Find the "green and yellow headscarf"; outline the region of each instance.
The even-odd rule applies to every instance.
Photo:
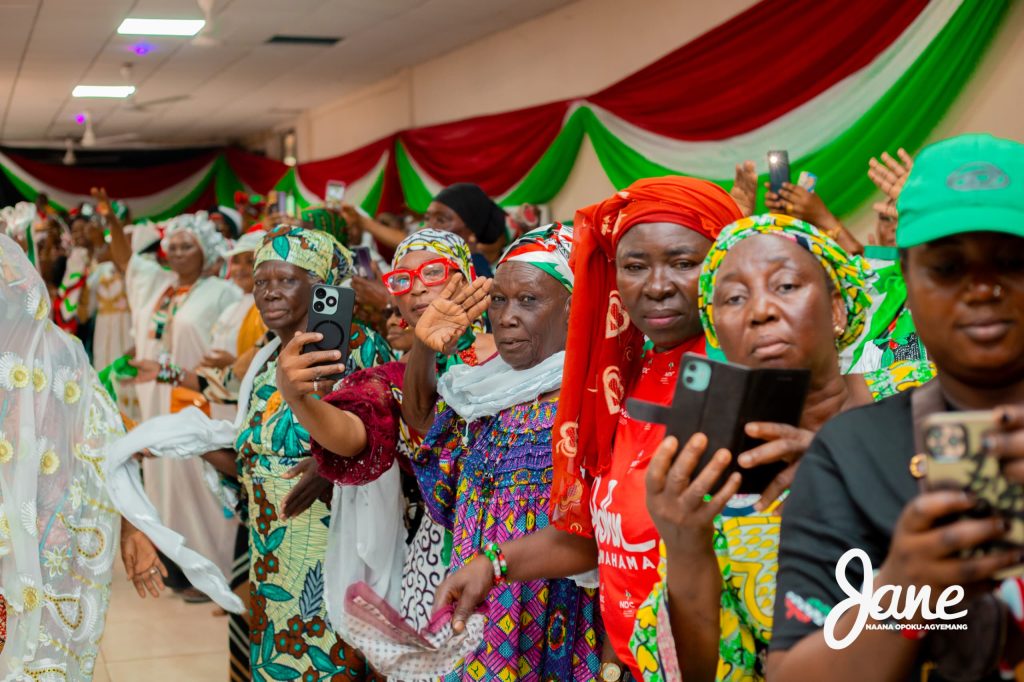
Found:
[[[698,305],[701,319],[709,345],[718,349],[719,343],[714,327],[713,293],[719,268],[729,249],[749,237],[761,234],[772,234],[791,240],[806,250],[818,260],[845,303],[847,314],[846,329],[836,342],[840,350],[854,343],[862,333],[871,304],[871,298],[867,291],[867,283],[873,274],[863,258],[848,253],[834,241],[814,226],[792,217],[778,214],[763,214],[742,219],[724,227],[704,260],[698,284]]]
[[[279,225],[265,236],[262,246],[256,252],[254,268],[267,261],[283,261],[301,268],[309,272],[326,284],[335,285],[340,283],[351,276],[353,259],[350,251],[339,243],[334,237],[322,231],[285,225]]]

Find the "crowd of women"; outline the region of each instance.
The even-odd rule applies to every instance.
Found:
[[[928,489],[920,479],[921,423],[937,413],[984,409],[986,456],[998,459],[1004,494],[1016,495],[1024,471],[1024,144],[984,135],[965,135],[871,162],[867,173],[883,193],[869,246],[861,245],[808,186],[788,184],[760,195],[754,163],[740,163],[731,192],[705,180],[675,176],[642,179],[560,223],[541,225],[535,206],[508,214],[472,183],[453,185],[437,194],[417,230],[411,218],[366,215],[352,206],[314,207],[295,217],[273,213],[264,198],[239,194],[235,206],[136,224],[103,190],[66,217],[42,200],[3,209],[0,250],[0,673],[12,679],[90,679],[105,618],[115,540],[139,597],[164,595],[165,584],[190,602],[213,598],[229,611],[229,680],[405,680],[498,680],[607,680],[1012,679],[1024,651],[1024,559],[1012,521],[964,489]],[[680,441],[630,411],[633,399],[670,407],[681,375],[694,355],[754,368],[803,370],[809,378],[796,423],[749,422],[750,450],[709,452],[704,433]],[[415,634],[442,631],[462,648],[456,656],[437,639],[418,649],[399,635],[386,656],[355,625],[349,588],[359,583],[379,598],[378,614],[392,606]],[[307,329],[315,285],[349,285],[357,296],[348,350],[306,350],[324,337]],[[870,567],[849,566],[849,584],[860,585],[872,565],[893,603],[841,649],[832,643],[863,626],[853,610],[828,618],[845,596],[836,568],[849,549],[863,550]],[[920,612],[898,613],[899,590],[958,587],[966,600],[960,628],[933,629]],[[758,493],[740,493],[746,471],[770,464],[780,472]],[[369,248],[373,274],[359,268],[355,248]],[[139,484],[134,498],[115,479]]]

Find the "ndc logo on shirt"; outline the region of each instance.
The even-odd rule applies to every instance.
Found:
[[[951,190],[964,192],[1002,189],[1010,185],[1010,177],[998,167],[991,163],[978,161],[966,164],[955,170],[947,177],[946,184]]]

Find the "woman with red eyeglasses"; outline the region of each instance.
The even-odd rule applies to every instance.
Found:
[[[316,341],[316,334],[298,334],[282,350],[279,361],[278,388],[300,423],[310,432],[319,475],[338,485],[365,485],[378,479],[398,464],[407,505],[407,550],[401,590],[401,613],[418,628],[427,627],[432,609],[434,592],[447,571],[447,558],[442,556],[442,548],[447,545],[443,528],[428,518],[409,458],[418,448],[426,429],[420,430],[404,418],[411,372],[430,377],[431,388],[439,375],[455,364],[477,364],[478,359],[488,359],[496,353],[491,335],[481,333],[482,325],[476,324],[451,342],[452,354],[436,354],[419,341],[397,361],[350,374],[323,400],[306,399],[314,390],[306,375],[311,361],[301,353],[304,345]],[[459,237],[451,233],[427,229],[410,236],[398,246],[393,262],[394,269],[383,278],[404,323],[414,329],[423,315],[455,276],[471,284],[474,278],[468,245]],[[444,323],[435,306],[430,310],[440,329],[444,329]],[[302,508],[287,508],[282,512],[288,516],[303,512]]]

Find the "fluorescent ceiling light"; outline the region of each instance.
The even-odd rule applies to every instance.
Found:
[[[192,20],[151,19],[130,17],[125,19],[116,31],[120,34],[131,35],[195,36],[207,23],[202,19]]]
[[[109,98],[126,98],[132,95],[135,91],[135,87],[130,85],[124,86],[108,86],[86,85],[79,85],[74,88],[72,96],[82,98],[86,97]]]

